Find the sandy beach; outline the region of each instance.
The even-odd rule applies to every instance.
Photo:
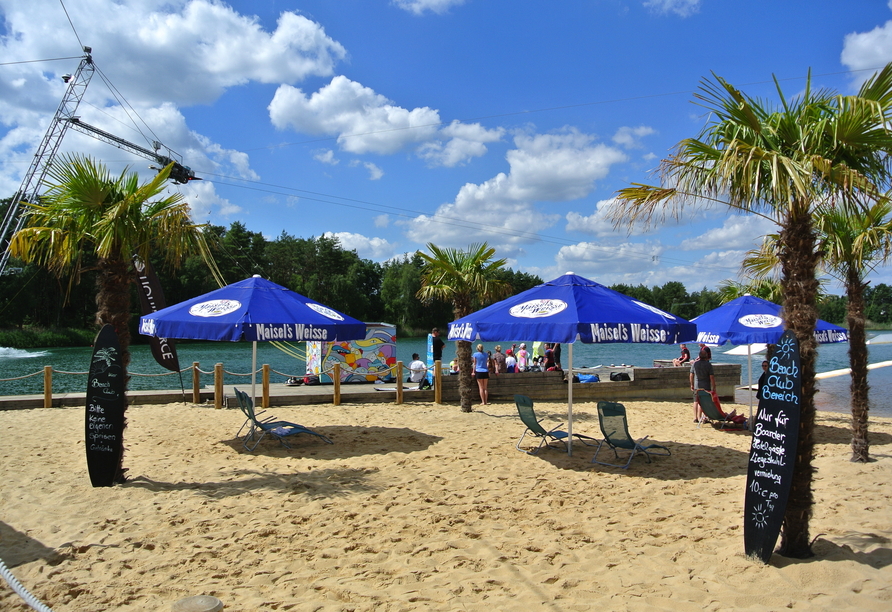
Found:
[[[781,610],[890,610],[892,596],[892,419],[871,419],[871,464],[849,463],[850,421],[844,414],[819,413],[813,559],[793,560],[774,555],[766,567],[743,556],[742,515],[749,435],[693,425],[688,403],[628,402],[630,431],[672,448],[672,457],[636,458],[628,470],[592,465],[593,448],[575,445],[573,456],[547,449],[532,457],[513,449],[523,429],[512,403],[480,406],[466,415],[457,406],[374,404],[274,408],[268,414],[314,428],[334,440],[331,446],[304,435],[294,439],[291,451],[268,439],[249,454],[234,436],[244,420],[239,411],[180,404],[134,406],[128,410],[125,463],[130,481],[114,488],[91,488],[85,466],[82,409],[2,411],[0,555],[23,585],[54,611],[166,611],[178,599],[201,594],[217,596],[228,610],[358,611],[373,610]],[[594,403],[575,404],[575,431],[597,436],[598,428]],[[0,610],[14,612],[31,610],[0,580]],[[565,404],[536,404],[539,417],[556,423],[565,420]]]

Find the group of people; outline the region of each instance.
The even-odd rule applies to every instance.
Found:
[[[473,370],[473,375],[477,382],[481,401],[484,405],[488,404],[488,381],[491,376],[532,371],[550,371],[561,370],[560,361],[560,343],[546,343],[543,355],[532,356],[528,351],[526,343],[522,343],[518,346],[514,344],[503,353],[501,345],[495,345],[495,352],[489,351],[484,351],[484,344],[477,344],[476,351],[472,354]]]

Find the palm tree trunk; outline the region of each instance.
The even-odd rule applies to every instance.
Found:
[[[869,400],[868,369],[868,354],[866,342],[863,293],[864,284],[858,276],[857,271],[853,270],[846,282],[848,299],[847,318],[849,330],[849,350],[851,374],[851,406],[853,437],[851,462],[869,462],[868,423]]]
[[[816,342],[814,332],[817,317],[816,298],[819,285],[815,275],[817,266],[816,237],[811,217],[807,212],[791,212],[784,221],[780,235],[780,260],[782,265],[785,315],[788,327],[799,340],[802,383],[800,402],[800,420],[795,466],[781,534],[781,541],[778,553],[790,557],[803,558],[812,556],[809,527],[814,501],[812,486],[814,471],[812,463],[814,452],[815,405],[814,407]],[[795,206],[800,211],[807,211],[807,206]]]
[[[96,322],[100,327],[107,324],[112,325],[118,337],[122,351],[122,358],[125,371],[125,390],[127,378],[126,369],[130,361],[129,347],[130,343],[130,331],[129,326],[131,301],[130,286],[133,280],[129,262],[120,257],[110,257],[98,260],[97,290],[96,301],[97,307]]]
[[[459,384],[460,404],[462,412],[472,412],[474,386],[474,380],[471,375],[473,371],[473,365],[471,357],[471,342],[465,341],[456,341],[456,354],[459,367]]]

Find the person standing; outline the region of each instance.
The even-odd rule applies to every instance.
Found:
[[[767,385],[767,381],[769,373],[768,370],[769,363],[767,360],[763,360],[761,365],[762,371],[757,384],[757,389],[756,398],[760,401],[766,398],[765,391]]]
[[[506,360],[506,373],[515,373],[517,370],[517,363],[512,349],[508,349],[505,356]]]
[[[517,364],[517,371],[522,372],[526,371],[529,365],[529,354],[526,348],[526,344],[521,342],[520,347],[516,354]]]
[[[489,357],[484,351],[484,344],[478,344],[476,352],[471,356],[474,363],[474,375],[477,383],[482,405],[488,404],[488,382],[489,376],[488,363]]]
[[[507,372],[506,355],[502,353],[502,349],[501,345],[496,345],[495,349],[495,353],[493,355],[493,359],[495,363],[495,372],[498,374],[502,374]]]
[[[442,361],[442,354],[445,343],[439,336],[440,333],[438,328],[434,327],[431,332],[432,336],[432,356],[434,362],[438,361]]]
[[[561,359],[561,343],[553,343],[552,346],[553,354],[555,365],[558,370],[562,370]]]
[[[690,386],[693,396],[693,403],[695,422],[700,422],[704,417],[697,395],[697,389],[703,389],[711,393],[715,387],[715,379],[713,367],[710,360],[711,354],[702,350],[698,359],[692,363],[689,377],[690,379]]]

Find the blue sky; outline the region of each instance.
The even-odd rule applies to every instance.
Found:
[[[79,110],[83,120],[140,145],[155,137],[179,153],[202,180],[182,187],[196,219],[226,226],[236,220],[272,239],[284,231],[302,238],[330,233],[363,257],[381,261],[434,244],[461,248],[487,240],[512,267],[550,279],[569,270],[600,282],[657,285],[676,279],[693,291],[737,277],[743,253],[775,227],[760,218],[731,215],[724,209],[692,211],[684,219],[646,232],[615,229],[605,215],[615,191],[635,182],[654,182],[651,172],[677,141],[697,134],[705,119],[704,110],[690,101],[701,80],[714,72],[749,94],[776,100],[771,77],[776,74],[788,96],[801,91],[809,68],[815,85],[850,93],[877,68],[892,60],[892,0],[801,1],[751,0],[566,0],[548,3],[487,0],[273,0],[222,3],[205,0],[67,0],[0,0],[0,63],[80,56],[80,43],[91,46],[97,68],[133,109],[127,113],[97,71]],[[75,70],[78,60],[0,64],[0,194],[13,194],[64,92],[61,75]],[[150,177],[149,162],[69,130],[62,149],[90,154],[119,171],[126,163]],[[874,274],[874,281],[892,283],[892,273],[887,267]]]

